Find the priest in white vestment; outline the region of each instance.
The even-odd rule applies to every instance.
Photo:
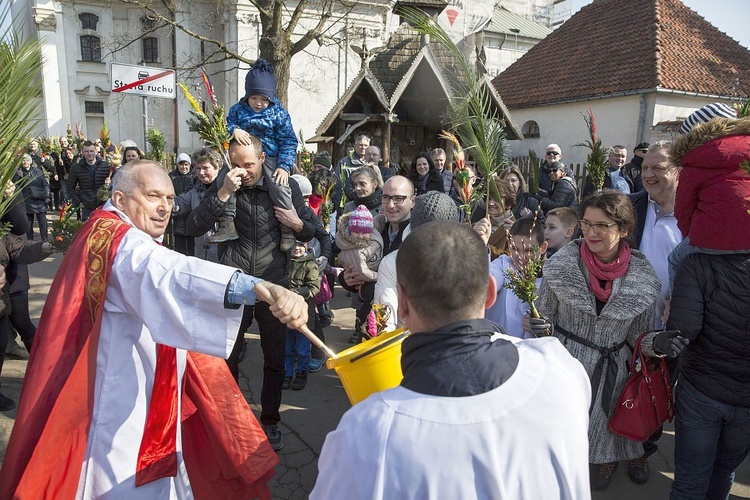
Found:
[[[164,499],[271,497],[266,484],[278,460],[223,361],[232,350],[242,313],[241,305],[254,303],[259,280],[228,267],[182,255],[160,245],[171,211],[175,193],[165,170],[158,163],[142,161],[123,166],[115,179],[112,197],[103,210],[95,211],[75,239],[57,275],[44,310],[20,401],[18,416],[0,477],[0,498],[133,498]],[[280,286],[262,283],[276,300],[270,311],[294,329],[307,321],[305,300]],[[238,187],[242,173],[235,173]]]
[[[372,395],[346,412],[336,430],[327,435],[319,460],[319,475],[310,499],[382,499],[405,498],[436,499],[590,499],[587,428],[591,393],[588,378],[583,368],[555,338],[520,340],[495,331],[494,324],[484,319],[484,311],[496,298],[495,282],[489,275],[485,244],[469,226],[447,221],[434,221],[417,228],[401,245],[397,259],[399,313],[412,333],[402,344],[403,381],[400,386]]]

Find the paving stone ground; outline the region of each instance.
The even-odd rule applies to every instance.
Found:
[[[284,447],[279,453],[280,461],[270,485],[275,499],[294,500],[307,498],[314,485],[317,474],[317,461],[326,434],[335,428],[343,414],[350,406],[340,382],[334,372],[325,368],[320,372],[309,375],[307,387],[301,391],[284,391],[281,428],[284,435]],[[672,426],[668,425],[665,433],[659,443],[660,450],[650,459],[652,478],[646,485],[639,486],[631,483],[627,475],[627,463],[621,463],[607,492],[593,494],[594,500],[668,499],[673,475],[673,457],[674,435]],[[262,357],[256,329],[252,327],[246,337],[248,344],[247,354],[240,367],[240,386],[254,410],[259,413],[259,399],[262,374]],[[353,309],[349,308],[349,300],[339,288],[332,302],[336,316],[333,325],[326,329],[326,342],[336,353],[350,346],[347,342],[354,319]],[[32,319],[38,321],[48,289],[61,259],[59,254],[31,266],[30,308]],[[0,381],[3,393],[17,400],[26,366],[26,361],[6,360]],[[738,470],[735,484],[731,499],[750,498],[750,458]],[[0,458],[1,462],[14,423],[15,411],[0,413]]]

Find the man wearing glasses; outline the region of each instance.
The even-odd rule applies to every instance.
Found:
[[[382,218],[380,214],[375,220],[375,229],[380,231],[384,242],[383,257],[397,249],[401,243],[403,237],[404,229],[408,226],[412,208],[415,202],[415,190],[411,181],[405,177],[396,175],[386,181],[382,190],[382,213],[385,217],[385,227],[382,227]],[[350,266],[339,275],[339,283],[346,289],[350,291],[357,291],[359,286],[365,283],[360,274]],[[380,219],[381,225],[377,225]]]
[[[558,162],[562,159],[561,148],[556,144],[551,144],[547,146],[544,159],[540,167],[539,180],[539,188],[549,192],[552,191],[553,183],[550,177],[550,170],[554,162]]]
[[[669,156],[670,141],[660,141],[650,146],[642,160],[641,175],[645,190],[629,195],[635,211],[636,224],[633,236],[638,249],[643,253],[654,268],[661,283],[661,291],[656,304],[655,329],[664,329],[662,318],[671,293],[670,289],[668,267],[668,256],[682,240],[682,235],[678,227],[674,212],[679,173],[679,169]],[[630,479],[637,484],[644,484],[649,480],[650,474],[647,458],[657,451],[657,442],[662,432],[661,427],[643,444],[644,456],[630,462],[628,472]]]

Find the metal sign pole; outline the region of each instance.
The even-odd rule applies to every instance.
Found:
[[[148,130],[148,119],[147,100],[147,96],[142,96],[142,103],[143,125],[143,139],[144,137],[143,148],[144,154],[147,152],[148,148],[147,134]]]

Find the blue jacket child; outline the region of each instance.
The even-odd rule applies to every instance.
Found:
[[[227,116],[227,130],[238,143],[246,145],[250,145],[249,136],[255,136],[260,140],[266,157],[263,167],[263,181],[266,185],[274,205],[286,209],[292,209],[291,190],[288,183],[288,178],[294,166],[296,158],[297,140],[289,113],[281,105],[275,94],[275,79],[272,66],[262,59],[258,59],[245,77],[245,96],[236,104],[231,107]],[[236,213],[236,203],[233,195],[225,206],[223,214],[217,222],[217,231],[206,238],[209,243],[220,243],[238,238],[234,224],[234,217]],[[280,247],[282,251],[290,251],[295,241],[292,229],[282,225]],[[223,169],[217,180],[217,185],[221,186],[227,169]]]

